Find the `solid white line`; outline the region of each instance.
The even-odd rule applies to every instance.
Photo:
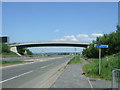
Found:
[[[32,63],[36,63],[37,60],[35,59],[33,62],[29,62],[29,63],[23,63],[23,64],[15,64],[16,65],[4,66],[4,67],[0,67],[0,69],[3,69],[3,68],[9,68],[9,67],[20,66],[20,65],[32,64]],[[38,59],[39,62],[44,62],[44,60],[42,61],[42,59],[41,60],[40,59]],[[49,59],[53,59],[53,58],[49,58],[49,59],[47,59],[48,61]],[[45,58],[44,58],[45,59]],[[55,59],[55,58],[54,59]],[[36,61],[35,60],[36,60]],[[40,61],[39,60],[40,60]]]
[[[0,69],[13,67],[18,66],[30,64],[34,63],[36,62],[28,62],[30,63],[25,63],[12,65],[8,66],[0,67]]]
[[[87,78],[87,79],[91,87],[92,89],[93,87],[88,77]]]
[[[0,82],[1,83],[14,79],[24,75],[30,73],[34,71],[30,71],[25,73],[24,73],[17,76],[15,76],[11,78],[4,80]]]

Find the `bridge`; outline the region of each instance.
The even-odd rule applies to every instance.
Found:
[[[32,47],[46,47],[50,46],[48,47],[55,46],[62,46],[75,47],[83,47],[87,48],[88,45],[89,47],[90,43],[81,43],[67,42],[40,42],[38,43],[28,43],[16,44],[10,45],[11,48],[10,49],[11,51],[16,53],[20,56],[21,56],[18,51],[19,51],[19,48],[23,48]]]

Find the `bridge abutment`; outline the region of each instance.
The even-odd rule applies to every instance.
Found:
[[[15,53],[20,56],[22,56],[22,55],[18,53],[18,49],[15,45],[15,47],[11,47],[10,50],[11,51]]]

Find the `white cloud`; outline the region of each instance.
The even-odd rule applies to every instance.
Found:
[[[67,35],[69,36],[64,36],[64,38],[68,41],[78,41],[76,37],[73,35]]]
[[[90,43],[94,40],[97,38],[95,37],[102,36],[104,35],[100,33],[93,33],[91,34],[83,34],[71,35],[63,36],[65,37],[58,39],[52,41],[65,42],[69,41],[72,42],[77,42],[86,43]]]
[[[76,37],[89,37],[89,35],[85,34],[80,34],[76,35]]]
[[[99,33],[92,33],[91,36],[98,37],[99,36],[103,36],[103,34]]]
[[[64,41],[80,41],[78,40],[77,39],[74,35],[66,35],[68,36],[64,36],[63,38],[52,40],[55,41],[61,41],[59,42]]]
[[[80,41],[75,38],[72,38],[74,39],[71,39],[71,41]]]
[[[59,41],[57,42],[61,41],[59,42],[63,41],[66,41],[66,39],[62,38],[60,39],[56,39],[52,41]]]
[[[64,38],[75,38],[75,36],[73,35],[67,35],[69,36],[64,36]]]

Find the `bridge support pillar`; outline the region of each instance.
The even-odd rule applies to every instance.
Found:
[[[10,50],[11,51],[15,53],[20,56],[22,56],[22,55],[18,53],[18,50],[16,46],[15,47],[11,47]]]

